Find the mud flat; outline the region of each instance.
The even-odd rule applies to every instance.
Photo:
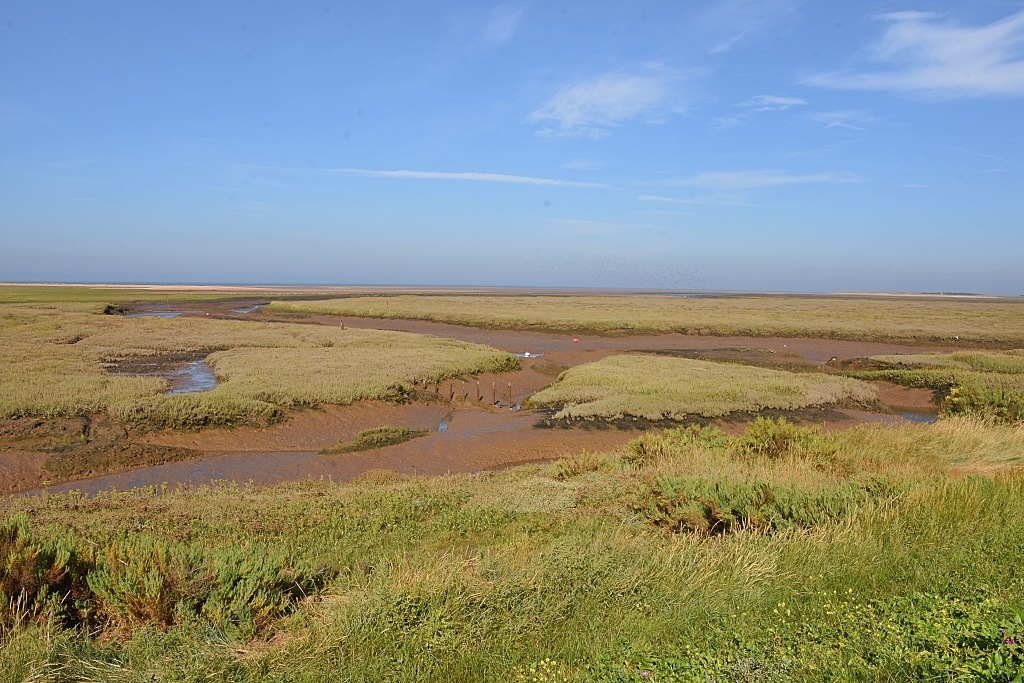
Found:
[[[150,442],[205,450],[205,457],[61,484],[48,489],[53,493],[75,490],[91,493],[112,489],[125,490],[140,486],[201,485],[220,480],[267,485],[297,480],[326,478],[344,482],[371,470],[385,469],[407,474],[434,475],[501,468],[519,463],[553,460],[567,453],[611,450],[638,436],[638,429],[620,428],[583,430],[556,430],[534,429],[539,416],[525,411],[466,409],[421,405],[399,406],[359,404],[344,408],[331,407],[323,411],[309,411],[278,427],[266,429],[212,430],[195,434],[152,435]],[[357,431],[384,423],[412,427],[430,427],[431,434],[379,450],[339,455],[317,455],[317,449],[353,438]],[[44,493],[40,488],[26,493],[32,495]],[[446,430],[437,429],[444,422]]]

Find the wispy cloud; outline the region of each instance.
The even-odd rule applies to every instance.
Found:
[[[928,143],[937,146],[985,158],[1002,162],[1008,163],[1006,159],[963,148],[935,143]]]
[[[384,178],[429,179],[475,181],[576,187],[607,188],[604,184],[588,182],[573,181],[503,174],[472,172],[448,172],[393,170],[377,170],[341,168],[327,170],[331,173]]]
[[[791,16],[800,4],[798,0],[720,0],[712,3],[709,9],[705,11],[697,23],[705,32],[711,36],[714,44],[709,53],[714,54],[726,52],[744,39],[767,29],[776,23]]]
[[[523,9],[504,2],[492,9],[483,30],[483,39],[491,44],[498,45],[504,43],[513,36],[523,15]]]
[[[834,88],[876,90],[914,91],[946,96],[1024,95],[1024,10],[998,21],[979,27],[962,27],[931,12],[896,12],[878,15],[876,19],[888,22],[888,27],[880,40],[867,49],[867,60],[889,65],[888,70],[855,70],[815,75],[805,80],[809,84]]]
[[[861,110],[845,110],[843,111],[821,112],[811,114],[810,118],[824,124],[826,129],[837,127],[862,131],[866,130],[862,127],[854,124],[859,123],[867,123],[875,120],[875,118],[870,116],[865,112]]]
[[[653,195],[639,195],[637,200],[646,201],[651,201],[681,204],[687,204],[694,203],[689,200],[672,198],[668,197]]]
[[[753,170],[751,171],[723,172],[707,172],[688,178],[669,181],[671,184],[723,190],[731,190],[799,184],[822,183],[855,182],[860,179],[851,174],[826,173],[802,175],[795,175],[773,170]]]
[[[719,195],[695,197],[682,199],[653,195],[639,195],[637,200],[646,201],[690,205],[715,204],[725,204],[747,206],[757,206],[755,205]]]
[[[563,87],[540,108],[529,115],[529,120],[535,122],[547,122],[554,125],[540,131],[546,135],[555,135],[601,137],[607,133],[607,128],[638,117],[645,116],[653,122],[656,112],[664,113],[664,102],[670,92],[670,83],[675,77],[656,64],[648,66],[647,73],[633,74],[615,72],[606,74],[595,79],[577,82]]]
[[[595,159],[575,159],[567,162],[562,165],[565,168],[573,170],[594,170],[602,168],[607,164],[603,161]]]
[[[807,101],[801,98],[764,95],[757,95],[741,105],[747,107],[751,107],[755,112],[784,110],[793,106],[806,105]]]

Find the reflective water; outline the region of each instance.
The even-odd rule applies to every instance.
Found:
[[[145,311],[147,312],[129,313],[126,317],[134,318],[147,317],[172,318],[177,317],[183,314],[185,311]]]
[[[262,305],[252,305],[254,306],[243,308],[239,308],[231,309],[231,312],[236,313],[243,314],[247,314],[252,312],[258,309]]]
[[[937,412],[929,411],[905,411],[898,411],[898,415],[907,420],[918,423],[927,424],[935,422],[938,418]]]
[[[165,393],[169,395],[209,391],[217,387],[217,381],[213,370],[203,359],[189,363],[181,368],[161,374],[171,382],[171,389]]]

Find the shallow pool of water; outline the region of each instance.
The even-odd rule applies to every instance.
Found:
[[[217,387],[217,381],[213,369],[203,360],[188,362],[184,367],[161,374],[171,382],[171,388],[166,395],[209,391]]]
[[[927,411],[911,411],[903,410],[896,413],[903,418],[909,421],[918,423],[927,424],[935,422],[938,418],[937,412]]]
[[[147,311],[145,312],[130,313],[125,317],[134,318],[148,317],[171,318],[178,317],[184,313],[184,311]]]
[[[244,308],[240,308],[230,309],[232,313],[246,314],[250,313],[256,310],[262,306],[260,305],[252,305],[254,306]]]

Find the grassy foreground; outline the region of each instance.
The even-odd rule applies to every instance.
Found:
[[[117,315],[102,315],[103,305],[66,303],[47,306],[1,306],[0,315],[0,418],[72,416],[90,412],[105,412],[118,421],[184,428],[274,420],[283,404],[345,404],[364,399],[400,400],[411,392],[416,384],[485,371],[497,372],[518,368],[516,357],[481,345],[406,333],[291,324],[277,324],[186,318],[127,318]],[[219,387],[209,392],[165,396],[166,381],[157,377],[117,376],[117,363],[126,359],[163,357],[210,352],[207,362],[218,375]]]
[[[858,380],[819,373],[794,373],[755,367],[695,360],[652,356],[619,355],[574,367],[562,373],[557,382],[533,395],[529,404],[536,406],[561,406],[555,418],[595,418],[618,419],[628,415],[654,421],[665,419],[682,419],[688,416],[716,417],[733,412],[753,412],[767,408],[788,410],[847,401],[865,404],[877,401],[877,393],[874,387]]]
[[[903,298],[743,297],[702,298],[583,296],[427,296],[405,295],[388,297],[358,297],[317,301],[274,301],[270,307],[285,310],[368,317],[405,318],[502,329],[538,329],[572,333],[630,333],[653,334],[672,332],[725,336],[798,337],[918,342],[964,343],[1024,344],[1024,300],[1010,299],[971,301]]]
[[[1022,645],[1024,515],[1020,515],[1024,476],[1009,470],[990,476],[951,477],[948,468],[1024,462],[1024,429],[953,419],[928,426],[863,427],[833,436],[761,420],[743,438],[695,428],[645,435],[616,454],[582,454],[556,463],[476,476],[415,478],[377,473],[350,484],[306,483],[256,490],[141,491],[86,499],[72,495],[12,502],[0,529],[2,608],[0,680],[435,681],[1013,681],[1024,664]]]

